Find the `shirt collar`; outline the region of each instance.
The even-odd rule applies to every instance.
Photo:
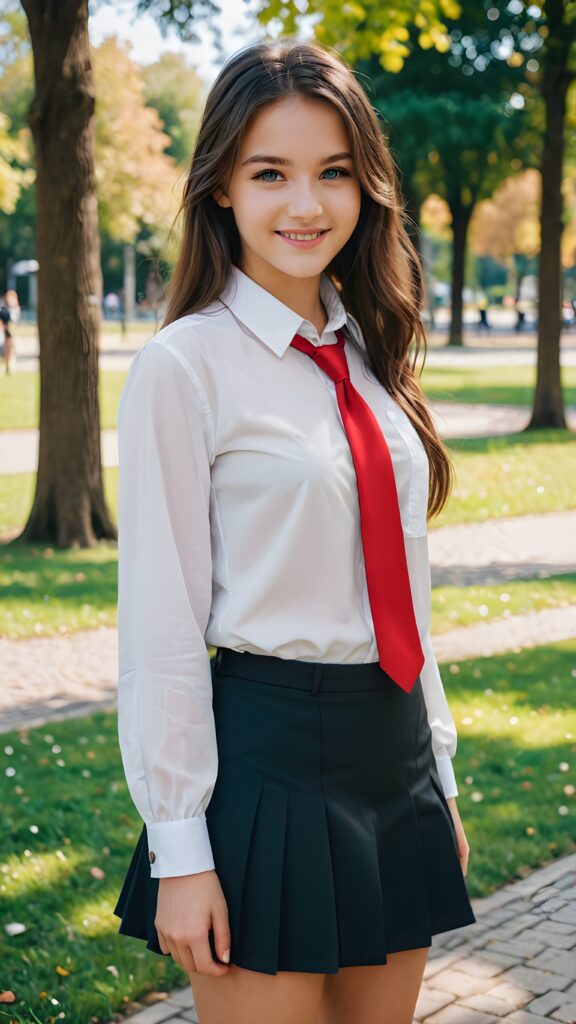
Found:
[[[322,273],[320,281],[320,296],[329,319],[320,338],[314,325],[287,306],[233,264],[231,274],[227,285],[220,296],[220,300],[247,329],[279,356],[283,355],[296,333],[300,333],[315,345],[335,343],[336,339],[332,332],[347,325],[347,314],[336,288],[326,273]]]

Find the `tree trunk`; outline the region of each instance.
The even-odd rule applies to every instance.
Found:
[[[453,243],[452,276],[451,307],[451,319],[448,346],[463,346],[463,296],[466,244],[467,232],[472,213],[473,207],[463,205],[459,200],[449,202],[452,219]]]
[[[541,249],[539,263],[539,305],[537,373],[532,416],[526,429],[545,427],[566,428],[560,368],[561,310],[562,271],[561,266],[561,242],[563,227],[563,207],[562,182],[566,97],[570,76],[567,70],[569,26],[565,25],[562,0],[548,0],[546,8],[550,33],[546,41],[547,57],[545,64],[543,89],[546,113],[546,122],[541,167],[542,189],[541,212]]]
[[[98,392],[98,343],[102,289],[94,160],[95,103],[88,34],[88,0],[21,0],[28,19],[34,59],[35,95],[28,116],[35,143],[39,277],[38,323],[40,350],[40,430],[38,470],[34,503],[21,538],[30,541],[48,541],[61,548],[75,545],[94,546],[99,538],[116,539],[117,532],[106,505],[102,478]]]

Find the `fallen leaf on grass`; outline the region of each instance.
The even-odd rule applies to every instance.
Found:
[[[13,936],[18,935],[26,931],[26,925],[19,922],[10,922],[5,925],[5,929],[8,935]]]

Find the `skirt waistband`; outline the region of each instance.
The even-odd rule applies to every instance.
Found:
[[[400,689],[391,677],[380,667],[379,662],[363,663],[336,663],[308,662],[298,659],[284,659],[274,656],[242,652],[219,647],[215,658],[214,675],[228,675],[279,686],[309,691],[314,695],[320,691],[337,692],[347,692],[393,688]]]

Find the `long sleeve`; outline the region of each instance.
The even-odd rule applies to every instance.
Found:
[[[148,829],[152,877],[179,876],[215,868],[204,814],[216,781],[218,761],[213,709],[210,661],[204,637],[211,606],[212,564],[209,520],[213,431],[209,404],[197,374],[177,349],[152,340],[133,359],[121,398],[117,420],[119,440],[118,640],[119,646],[118,723],[120,749],[130,795]]]
[[[432,737],[432,747],[445,797],[458,796],[458,791],[452,761],[457,749],[457,734],[455,724],[448,705],[436,658],[433,652],[430,633],[431,615],[431,577],[428,548],[428,536],[424,535],[415,537],[405,537],[406,552],[415,612],[425,661],[421,674],[421,681]]]

